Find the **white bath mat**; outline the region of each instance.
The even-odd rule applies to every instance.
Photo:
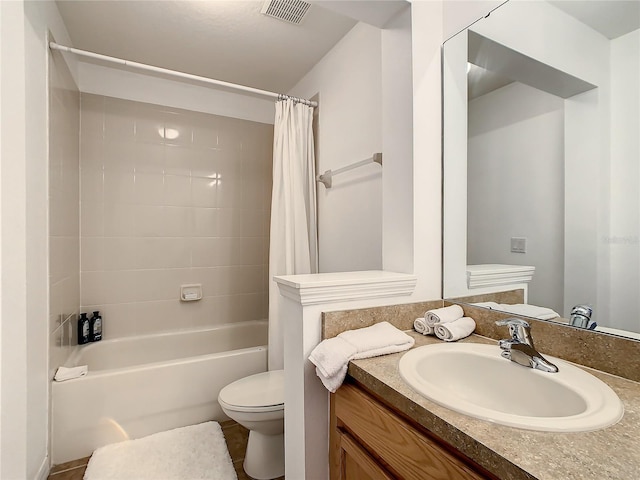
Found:
[[[216,422],[208,422],[158,433],[142,438],[108,445],[97,449],[90,459],[84,476],[84,480],[237,480],[237,478],[220,425]]]

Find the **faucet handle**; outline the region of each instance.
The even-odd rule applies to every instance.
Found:
[[[530,325],[527,321],[517,318],[506,318],[508,319],[499,320],[495,322],[496,325],[503,326],[508,326],[511,339],[522,343],[533,344],[530,336]]]

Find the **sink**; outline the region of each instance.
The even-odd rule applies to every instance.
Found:
[[[400,359],[399,369],[402,379],[421,395],[438,404],[467,415],[503,425],[538,431],[573,432],[597,430],[614,424],[621,419],[624,411],[622,403],[614,391],[598,378],[571,364],[550,356],[544,356],[559,367],[559,373],[548,373],[521,366],[500,356],[500,348],[496,345],[461,343],[444,343],[419,347],[409,351]]]

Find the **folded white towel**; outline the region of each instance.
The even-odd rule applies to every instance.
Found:
[[[481,307],[492,309],[497,309],[501,306],[498,303],[489,301],[490,302],[483,302],[473,303],[470,305]]]
[[[427,325],[426,321],[424,317],[419,317],[421,318],[416,318],[414,321],[414,327],[415,331],[423,335],[430,335],[434,334],[434,327]]]
[[[543,320],[549,320],[560,317],[559,314],[550,308],[527,304],[500,304],[493,302],[482,302],[473,304],[473,305],[492,309],[525,316],[536,318]]]
[[[70,367],[64,367],[62,366],[58,368],[54,376],[54,380],[59,382],[72,379],[81,377],[87,375],[88,371],[88,365],[82,365],[84,366]]]
[[[475,330],[476,324],[474,320],[470,317],[463,317],[452,322],[444,323],[439,323],[435,325],[435,333],[438,338],[445,341],[455,341],[468,336]]]
[[[335,393],[337,389],[341,386],[346,376],[348,369],[348,363],[343,365],[340,369],[335,375],[327,377],[322,375],[316,366],[316,374],[321,380],[326,389],[331,393]]]
[[[330,377],[338,373],[348,362],[352,358],[357,354],[358,350],[356,346],[350,342],[339,336],[325,340],[318,345],[312,352],[309,358],[321,373],[325,377]]]
[[[403,351],[412,347],[415,342],[413,338],[386,322],[381,322],[365,328],[346,331],[333,338],[324,340],[311,351],[309,359],[316,367],[316,373],[330,392],[335,392],[342,383],[346,375],[349,360],[366,358]]]
[[[464,313],[462,308],[458,305],[451,305],[451,306],[430,310],[425,313],[425,318],[427,325],[433,327],[437,323],[446,323],[454,321],[463,317]]]

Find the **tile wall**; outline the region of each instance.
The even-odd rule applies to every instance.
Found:
[[[55,373],[55,369],[66,361],[72,346],[76,344],[76,325],[78,310],[80,304],[79,197],[79,158],[80,94],[64,60],[59,52],[53,52],[49,65],[49,253],[49,301],[50,377]]]
[[[271,187],[273,126],[266,124],[81,93],[80,177],[81,311],[100,310],[104,315],[104,339],[124,336],[266,318],[268,310],[268,240]],[[180,284],[202,283],[204,299],[196,302],[179,302]]]

